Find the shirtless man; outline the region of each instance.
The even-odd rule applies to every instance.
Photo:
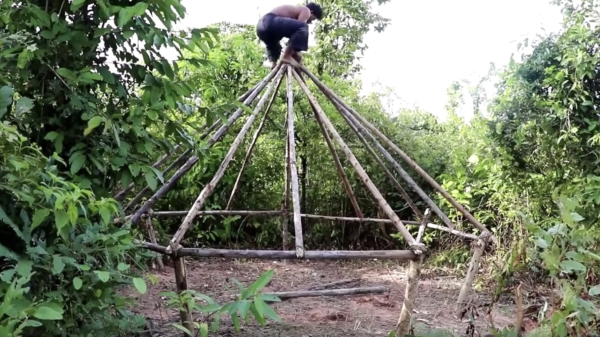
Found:
[[[256,32],[259,39],[265,43],[269,60],[272,64],[272,70],[275,66],[281,52],[280,40],[286,36],[289,40],[281,59],[282,62],[298,67],[301,60],[301,52],[308,50],[308,25],[315,19],[322,20],[322,10],[319,5],[311,2],[305,6],[283,5],[275,8],[260,19],[256,28]]]

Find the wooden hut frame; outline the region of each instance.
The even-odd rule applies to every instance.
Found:
[[[440,230],[476,242],[472,261],[457,303],[457,311],[465,303],[479,264],[481,253],[486,242],[496,240],[489,231],[404,152],[375,127],[328,88],[303,66],[299,67],[333,105],[416,215],[419,221],[400,220],[380,192],[322,109],[298,71],[290,66],[279,64],[258,84],[237,100],[248,106],[267,88],[239,132],[213,178],[202,190],[188,211],[151,211],[152,206],[188,171],[197,163],[199,158],[186,149],[164,172],[168,172],[183,162],[177,171],[149,198],[131,215],[115,221],[120,222],[129,221],[134,224],[144,217],[151,242],[142,242],[143,248],[172,257],[175,267],[177,290],[181,292],[186,289],[185,257],[211,257],[277,259],[392,259],[410,262],[404,301],[396,329],[396,336],[404,336],[410,330],[412,314],[417,295],[420,271],[428,250],[421,241],[426,228]],[[336,169],[358,217],[340,217],[303,214],[300,208],[298,174],[296,164],[293,78],[308,99],[316,120],[334,160]],[[241,178],[283,79],[286,74],[287,113],[286,121],[285,188],[281,209],[270,211],[230,210]],[[233,215],[282,217],[282,229],[283,251],[238,250],[183,248],[180,243],[196,218],[203,215]],[[301,218],[379,223],[393,225],[408,244],[408,250],[362,251],[305,251],[303,241]],[[271,96],[259,126],[254,134],[225,210],[202,211],[207,198],[211,195],[267,100]],[[475,235],[458,231],[450,220],[416,183],[380,142],[384,144],[453,205],[481,234]],[[388,219],[364,218],[337,153],[336,144]],[[150,217],[184,216],[181,225],[167,246],[161,246],[156,241]],[[234,122],[242,115],[243,109],[239,107],[223,124],[219,120],[205,130],[200,139],[205,139],[213,131],[219,128],[207,141],[208,149],[220,140]],[[296,293],[291,297],[310,296],[330,296],[381,292],[382,289],[357,288],[314,293],[309,290]],[[385,164],[382,156],[394,170],[423,200],[429,207],[424,213],[420,211]],[[294,227],[295,248],[289,251],[287,235],[287,222],[291,217]],[[191,312],[181,311],[181,319],[184,326],[193,332]],[[131,209],[140,202],[148,189],[144,188],[127,204],[127,209]],[[114,197],[121,201],[135,187],[132,183]],[[420,225],[416,240],[407,229],[405,225]],[[436,214],[445,226],[429,223],[429,217]],[[164,155],[154,165],[155,169],[166,162],[170,155]],[[178,144],[171,153],[175,153],[182,144]]]

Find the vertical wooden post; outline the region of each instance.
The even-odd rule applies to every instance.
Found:
[[[396,337],[403,337],[408,334],[411,328],[412,317],[418,292],[419,281],[422,265],[424,260],[425,254],[420,254],[415,259],[410,261],[407,276],[407,287],[406,285],[403,304],[396,328]],[[431,214],[430,210],[426,209],[420,225],[419,232],[417,236],[416,243],[420,243]]]
[[[146,228],[150,242],[154,244],[158,244],[156,237],[155,231],[154,231],[152,223],[152,212],[150,209],[150,211],[146,218]],[[159,254],[156,258],[156,263],[159,271],[160,270],[164,270],[164,266],[162,258],[162,255]]]
[[[187,289],[187,278],[185,266],[185,262],[184,257],[174,256],[173,258],[175,273],[177,292],[179,294]],[[191,308],[185,307],[180,310],[180,317],[182,325],[191,332],[191,336],[195,336],[193,320],[192,319]],[[188,335],[184,333],[184,337]]]
[[[281,208],[282,214],[282,224],[281,228],[282,240],[282,250],[288,250],[289,244],[288,226],[289,216],[289,209],[290,187],[290,173],[289,146],[289,133],[286,137],[285,156],[285,163],[284,194]],[[283,260],[284,265],[288,263],[287,260]],[[287,120],[286,125],[287,127]]]
[[[483,254],[487,241],[491,235],[488,231],[488,233],[481,234],[477,240],[473,241],[472,245],[473,255],[468,268],[466,276],[461,288],[457,301],[455,314],[459,317],[463,310],[465,305],[468,301],[469,295],[472,288],[472,285],[479,268],[481,258]]]

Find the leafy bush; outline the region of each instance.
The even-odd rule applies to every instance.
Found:
[[[118,288],[133,284],[142,293],[147,287],[136,271],[143,270],[143,257],[134,244],[132,231],[128,228],[118,228],[113,223],[113,216],[119,211],[114,199],[97,199],[92,192],[75,184],[57,170],[57,163],[64,163],[60,157],[45,158],[37,146],[31,144],[9,122],[1,122],[0,127],[0,219],[4,225],[0,227],[0,264],[2,271],[0,275],[0,336],[113,336],[140,329],[145,321],[127,310],[128,300],[117,293]],[[12,101],[12,89],[4,85],[0,90],[0,109],[5,109]]]

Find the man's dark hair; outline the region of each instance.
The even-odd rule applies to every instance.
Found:
[[[312,3],[308,3],[306,6],[317,19],[320,20],[322,19],[322,10],[321,6],[315,3],[311,2]]]

